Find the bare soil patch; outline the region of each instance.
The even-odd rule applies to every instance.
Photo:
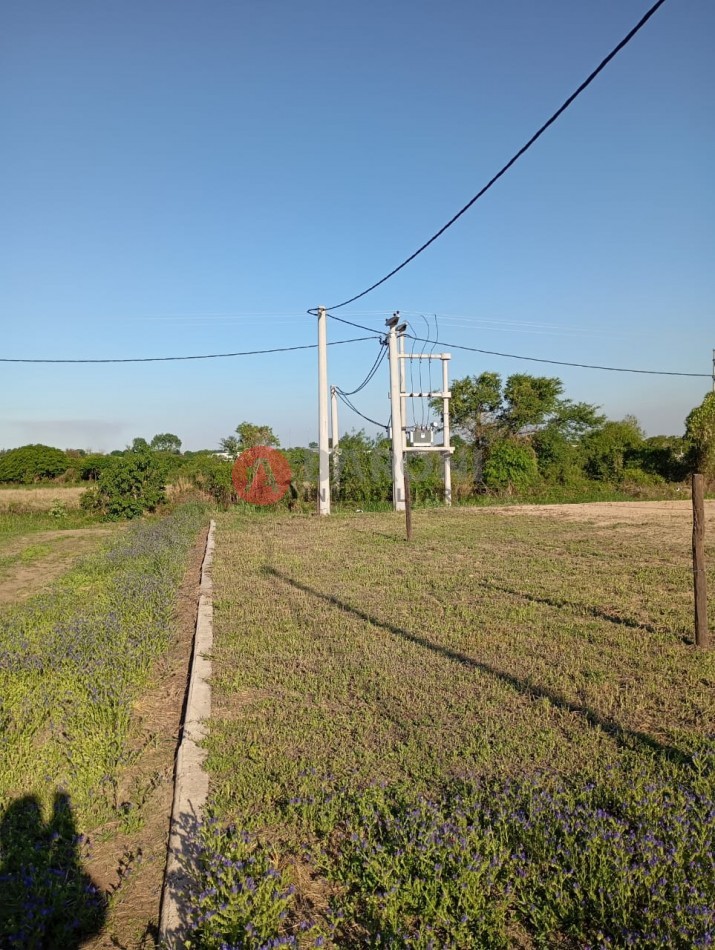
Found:
[[[692,506],[690,500],[676,501],[667,500],[650,502],[598,502],[577,504],[519,505],[462,509],[484,514],[493,513],[510,516],[524,514],[546,517],[551,517],[566,521],[584,521],[606,525],[616,523],[625,524],[629,523],[642,524],[655,523],[672,526],[688,522],[692,516]],[[709,500],[705,503],[708,522],[715,521],[715,501]]]
[[[62,574],[71,568],[76,561],[96,550],[107,537],[121,529],[119,525],[39,532],[19,538],[15,538],[0,547],[0,604],[13,603],[24,600],[40,591]]]
[[[153,688],[142,697],[135,707],[135,746],[139,757],[125,773],[117,795],[119,806],[125,801],[135,816],[130,830],[123,829],[120,820],[91,834],[95,846],[86,869],[99,886],[112,895],[109,919],[103,933],[85,945],[92,950],[115,948],[134,950],[157,946],[161,893],[166,860],[173,792],[174,766],[187,684],[196,618],[201,567],[208,531],[206,527],[193,549],[178,597],[172,647],[157,664],[152,678]]]
[[[668,544],[677,543],[688,546],[691,542],[692,522],[692,505],[690,499],[681,501],[627,502],[600,502],[576,504],[526,505],[465,509],[483,514],[493,513],[499,516],[513,517],[522,516],[543,518],[571,524],[581,523],[590,524],[597,533],[610,532],[617,528],[625,536],[635,536],[645,531],[652,540]],[[705,504],[707,539],[710,545],[715,533],[715,501],[709,500]]]

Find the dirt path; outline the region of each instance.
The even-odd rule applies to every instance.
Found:
[[[692,523],[692,506],[690,500],[678,501],[630,502],[600,502],[577,504],[521,505],[459,509],[482,514],[495,513],[508,516],[523,514],[534,516],[549,517],[567,521],[587,521],[598,525],[623,524],[646,524],[675,525]],[[705,503],[707,523],[715,525],[715,500],[709,500]]]
[[[0,546],[0,604],[19,602],[37,593],[67,570],[79,559],[97,549],[106,538],[122,529],[116,525],[37,532],[13,539]]]
[[[574,524],[581,523],[594,535],[602,535],[616,529],[627,538],[646,534],[652,541],[663,545],[665,549],[674,544],[682,548],[690,548],[692,537],[692,505],[690,499],[680,501],[626,502],[599,502],[574,504],[520,505],[458,509],[472,512],[481,517],[503,517],[512,518],[527,516]],[[709,551],[715,550],[715,500],[707,500],[705,504],[706,534],[706,546]]]

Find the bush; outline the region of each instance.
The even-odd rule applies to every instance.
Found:
[[[628,464],[623,471],[622,481],[627,485],[639,486],[659,486],[664,484],[665,480],[661,475],[644,470],[642,467]]]
[[[79,470],[80,479],[87,481],[98,481],[104,468],[110,463],[111,456],[96,454],[90,454],[81,459],[78,466]]]
[[[337,494],[338,500],[353,504],[364,504],[370,502],[384,501],[392,497],[391,464],[388,440],[372,440],[361,431],[343,436],[340,441],[340,452],[338,465],[339,479],[335,479],[338,489]]]
[[[153,511],[161,503],[165,501],[166,470],[160,459],[150,449],[136,452],[130,452],[123,456],[112,457],[109,463],[103,468],[96,488],[89,489],[82,495],[81,504],[83,508],[99,511],[111,519],[126,518],[130,519],[141,515],[146,511]]]
[[[505,440],[496,444],[491,450],[484,468],[484,481],[488,488],[509,493],[525,491],[538,480],[538,470],[536,454],[530,445],[513,440]]]
[[[41,444],[31,444],[8,451],[0,457],[0,482],[16,482],[26,484],[41,480],[54,478],[62,474],[67,470],[69,463],[66,453],[58,449]]]
[[[221,505],[226,506],[236,501],[236,494],[231,480],[232,462],[215,456],[212,452],[193,455],[189,462],[185,462],[180,471],[181,479],[189,479],[192,484],[201,491],[205,492],[216,502]]]

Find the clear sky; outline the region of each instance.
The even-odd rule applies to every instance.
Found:
[[[115,358],[201,354],[315,343],[316,327],[306,308],[338,303],[382,277],[449,219],[514,153],[642,16],[650,0],[444,0],[205,0],[3,0],[0,11],[0,356],[19,358]],[[512,170],[445,235],[396,277],[338,315],[376,329],[395,308],[407,313],[419,336],[436,313],[442,341],[541,358],[709,374],[715,338],[715,55],[715,4],[710,0],[668,0],[625,50]],[[317,355],[307,352],[205,361],[91,366],[0,364],[0,448],[33,442],[106,451],[165,430],[177,434],[188,448],[213,447],[242,420],[271,425],[285,446],[317,439]],[[597,403],[614,419],[633,412],[650,433],[682,433],[684,416],[710,388],[710,380],[630,375],[543,365],[453,350],[453,377],[490,370],[560,375],[571,398]],[[329,380],[347,390],[361,381],[379,349],[373,341],[330,348]],[[386,364],[354,402],[370,417],[388,419],[387,369]],[[376,429],[345,409],[340,429]],[[364,335],[332,321],[330,340]]]

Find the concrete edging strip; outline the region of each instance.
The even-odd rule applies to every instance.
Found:
[[[190,870],[195,859],[197,840],[196,836],[208,795],[208,776],[202,767],[207,753],[200,746],[207,733],[206,722],[211,712],[211,653],[213,641],[213,619],[211,570],[214,547],[215,522],[211,520],[201,572],[197,617],[183,729],[176,759],[174,795],[171,820],[167,863],[162,894],[160,922],[160,947],[181,947],[189,924],[188,906],[191,882]]]

